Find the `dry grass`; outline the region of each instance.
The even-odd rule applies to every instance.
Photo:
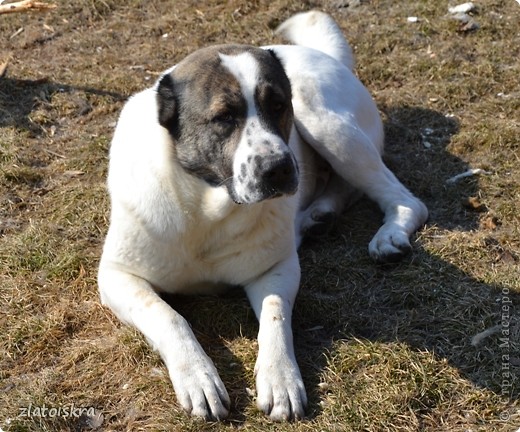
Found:
[[[481,28],[470,33],[459,32],[459,23],[448,18],[446,2],[372,0],[357,2],[274,0],[211,2],[161,1],[79,0],[75,2],[58,1],[59,9],[52,13],[0,17],[0,64],[10,56],[7,74],[0,81],[0,327],[0,429],[6,431],[41,431],[91,430],[103,420],[98,430],[131,430],[436,431],[512,431],[520,426],[520,385],[516,377],[520,372],[520,287],[518,265],[520,254],[520,181],[519,144],[520,8],[515,1],[481,0],[475,17]],[[357,52],[358,74],[372,92],[385,118],[388,165],[431,208],[430,222],[417,236],[413,255],[398,266],[374,266],[365,248],[381,217],[374,205],[364,200],[349,211],[331,236],[301,248],[303,281],[294,316],[296,350],[310,399],[307,421],[275,426],[257,412],[248,388],[253,389],[257,323],[243,294],[236,291],[221,298],[171,298],[191,323],[201,343],[215,361],[234,402],[230,420],[218,426],[189,419],[178,407],[164,366],[138,333],[124,326],[99,304],[94,276],[107,226],[108,203],[104,187],[108,146],[118,112],[128,94],[148,86],[160,72],[197,47],[221,42],[271,43],[273,27],[295,11],[319,7],[333,14]],[[95,417],[19,417],[20,407],[96,407]],[[470,168],[483,168],[490,174],[463,179],[450,185],[445,180]],[[492,332],[473,345],[472,338],[489,328]],[[419,16],[419,23],[407,23],[407,16]]]

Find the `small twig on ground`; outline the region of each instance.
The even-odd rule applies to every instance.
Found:
[[[486,175],[490,175],[491,173],[482,169],[478,168],[474,169],[470,169],[465,172],[456,175],[446,180],[446,183],[451,184],[455,183],[459,180],[463,178],[481,174]]]
[[[9,62],[11,59],[11,54],[10,54],[4,59],[0,59],[0,79],[3,78],[6,73]]]
[[[10,13],[32,11],[30,10],[42,11],[54,9],[58,6],[54,4],[50,4],[42,2],[30,0],[23,0],[12,3],[2,4],[4,2],[0,2],[0,14],[5,14]]]
[[[51,155],[55,156],[62,159],[66,159],[66,156],[55,152],[53,151],[48,149],[44,149],[44,151]]]
[[[497,325],[495,326],[487,329],[479,333],[472,337],[471,341],[471,345],[473,346],[477,346],[478,345],[486,338],[500,332],[501,328],[501,325]]]

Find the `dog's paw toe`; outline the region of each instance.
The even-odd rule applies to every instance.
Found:
[[[207,420],[220,420],[224,419],[228,416],[230,408],[230,398],[217,372],[213,365],[208,363],[203,367],[193,368],[189,373],[183,374],[177,377],[170,373],[178,401],[184,410],[193,416],[203,418]]]
[[[397,229],[393,227],[388,228],[384,225],[374,237],[369,244],[369,255],[377,262],[385,263],[398,262],[411,251],[410,241],[407,233],[402,230]]]
[[[303,382],[298,371],[294,374],[280,373],[271,374],[268,376],[257,375],[257,407],[267,415],[274,421],[284,421],[302,419],[305,415],[305,407],[307,403],[307,398]]]
[[[180,404],[187,413],[195,417],[199,417],[208,420],[222,420],[228,417],[229,413],[230,403],[227,393],[224,395],[220,395],[208,389],[205,390],[192,388],[190,394],[178,394],[178,399]]]
[[[258,395],[257,404],[258,409],[264,412],[271,420],[278,421],[285,421],[302,419],[305,415],[306,398],[301,395],[299,390],[296,394],[290,395],[288,390],[285,391],[275,392],[265,397]]]
[[[204,418],[206,420],[222,420],[228,417],[229,414],[230,402],[227,396],[211,394],[213,392],[207,392],[210,394],[202,393],[196,396],[192,402],[192,407],[190,413],[192,416]]]

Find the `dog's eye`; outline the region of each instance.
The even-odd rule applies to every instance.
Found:
[[[236,123],[236,121],[234,117],[231,113],[221,113],[213,118],[212,121],[215,123],[223,124],[228,126],[237,124]]]
[[[282,112],[285,108],[286,106],[284,102],[282,101],[273,100],[271,104],[271,110],[274,112],[278,113]]]

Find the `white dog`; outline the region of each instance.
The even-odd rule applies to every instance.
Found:
[[[243,286],[259,321],[259,351],[255,368],[258,407],[275,420],[304,417],[307,397],[294,353],[290,316],[301,277],[297,250],[303,234],[320,231],[354,197],[364,193],[378,203],[384,213],[384,223],[368,246],[370,255],[378,261],[396,260],[410,249],[409,236],[427,220],[427,208],[404,187],[382,162],[383,129],[378,110],[366,89],[352,73],[352,53],[338,26],[324,13],[314,11],[293,16],[280,27],[279,32],[296,45],[279,45],[261,48],[238,45],[215,46],[197,51],[163,74],[155,86],[132,97],[122,111],[111,146],[108,182],[112,206],[111,221],[99,270],[100,299],[121,319],[139,329],[164,359],[180,405],[191,414],[213,420],[227,417],[231,401],[212,361],[201,348],[187,322],[157,293],[212,293],[224,286]]]

